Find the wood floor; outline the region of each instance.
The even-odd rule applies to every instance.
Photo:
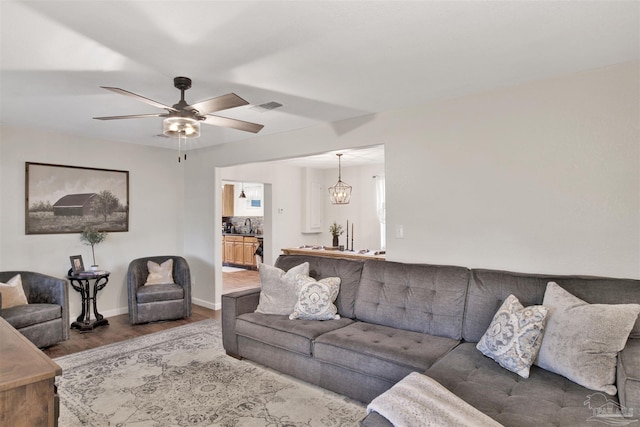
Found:
[[[129,325],[128,314],[109,317],[109,325],[101,326],[90,332],[81,333],[74,329],[70,331],[70,339],[42,350],[51,358],[59,357],[117,342],[176,327],[208,319],[221,319],[221,310],[213,310],[193,304],[191,318],[158,322],[139,325]],[[246,270],[232,273],[223,273],[223,293],[260,286],[259,272]]]
[[[260,281],[259,272],[255,270],[246,270],[242,271],[238,271],[233,273],[223,273],[223,294],[256,287],[260,287]]]

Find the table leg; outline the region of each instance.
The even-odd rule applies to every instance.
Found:
[[[97,311],[97,293],[107,285],[108,281],[108,275],[95,280],[93,288],[93,295],[91,295],[91,284],[89,279],[70,279],[73,288],[81,294],[82,302],[82,313],[78,316],[77,321],[71,324],[71,329],[76,328],[81,332],[92,331],[95,327],[109,324],[108,320]],[[93,311],[95,316],[95,320],[91,322],[91,305],[93,301]]]

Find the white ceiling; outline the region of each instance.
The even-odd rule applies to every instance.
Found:
[[[122,88],[170,106],[179,100],[179,91],[172,86],[175,75],[191,77],[194,85],[185,95],[189,104],[234,91],[252,105],[221,111],[219,115],[265,124],[261,134],[273,134],[383,111],[388,111],[505,86],[640,59],[640,2],[636,1],[324,1],[21,1],[1,0],[0,5],[0,123],[60,131],[87,137],[169,147],[176,142],[160,136],[162,118],[109,121],[97,121],[91,117],[164,112],[141,102],[100,88],[105,85]],[[232,142],[255,136],[242,131],[202,125],[202,136],[190,144],[190,149]],[[282,102],[283,108],[261,113],[250,107],[270,101]]]
[[[274,163],[285,164],[301,167],[307,167],[319,169],[338,169],[338,159],[337,154],[342,154],[340,162],[343,168],[358,166],[375,165],[384,164],[384,145],[378,145],[369,147],[350,149],[345,149],[299,158],[295,158],[275,161]]]

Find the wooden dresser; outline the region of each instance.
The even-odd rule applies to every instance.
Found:
[[[61,368],[27,339],[4,320],[0,316],[0,426],[23,427],[57,426],[59,404],[54,385],[55,377],[62,374]]]

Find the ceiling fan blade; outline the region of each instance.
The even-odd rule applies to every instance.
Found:
[[[218,116],[208,115],[203,122],[207,124],[231,128],[249,132],[256,133],[260,131],[265,125],[256,124],[235,119],[227,118]]]
[[[102,88],[124,95],[131,97],[140,101],[159,108],[166,109],[170,111],[177,111],[175,108],[165,105],[145,97],[136,94],[123,89],[113,87],[109,87],[101,86]]]
[[[133,115],[115,116],[97,117],[93,117],[93,119],[104,120],[130,119],[137,118],[159,117],[162,117],[167,115],[164,113],[158,113],[156,114],[143,114]]]
[[[198,111],[200,115],[205,115],[214,112],[249,104],[246,100],[233,93],[228,94],[216,97],[193,104],[188,107]]]

